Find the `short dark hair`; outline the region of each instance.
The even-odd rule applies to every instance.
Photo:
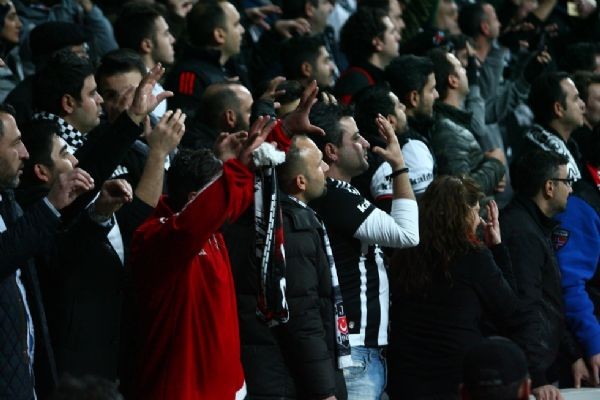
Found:
[[[539,149],[534,149],[525,153],[514,162],[511,166],[511,178],[513,187],[515,191],[527,197],[531,198],[535,196],[543,189],[545,184],[549,179],[557,177],[559,166],[568,164],[569,160],[566,156],[552,151]]]
[[[427,55],[433,62],[435,78],[436,78],[436,90],[438,91],[440,100],[444,100],[448,94],[448,77],[451,75],[456,73],[454,66],[448,59],[448,52],[442,48],[436,48],[429,51]]]
[[[390,96],[391,91],[389,87],[381,85],[374,85],[366,88],[358,92],[355,96],[354,115],[357,125],[363,136],[369,139],[372,137],[379,137],[379,130],[375,120],[378,114],[385,116],[394,114],[395,106]]]
[[[46,111],[60,116],[62,112],[61,98],[67,93],[77,100],[81,100],[81,92],[86,78],[94,75],[94,69],[91,63],[87,60],[80,57],[68,50],[61,50],[52,56],[48,64],[38,73],[34,76],[33,91],[34,107],[41,111]]]
[[[385,69],[385,76],[393,92],[398,96],[399,100],[408,106],[408,96],[413,90],[422,93],[430,75],[434,73],[434,65],[430,58],[411,55],[404,55],[394,59]]]
[[[350,62],[354,64],[363,62],[371,56],[375,51],[372,41],[377,37],[382,38],[386,28],[383,20],[387,15],[384,11],[378,8],[364,7],[360,7],[355,13],[351,15],[341,29],[340,38],[340,48],[348,58]]]
[[[218,128],[219,118],[224,111],[229,108],[239,110],[241,104],[236,92],[232,89],[233,87],[242,84],[235,82],[219,82],[208,86],[204,93],[202,94],[198,111],[198,117],[201,122],[213,128]]]
[[[522,350],[514,343],[508,339],[496,336],[484,339],[467,351],[463,361],[463,381],[464,389],[473,400],[498,400],[517,399],[520,386],[528,379],[527,360]]]
[[[207,0],[196,3],[187,16],[187,23],[188,39],[191,44],[197,47],[206,47],[214,44],[213,39],[213,30],[219,27],[225,28],[227,21],[225,12],[220,4],[220,0]]]
[[[572,78],[581,98],[586,104],[588,99],[589,93],[589,86],[593,84],[600,84],[600,74],[587,71],[578,71],[573,74]]]
[[[139,52],[142,40],[149,38],[154,41],[156,37],[156,21],[161,15],[157,8],[146,2],[135,1],[124,5],[122,10],[114,24],[114,34],[118,44],[122,48],[127,48]]]
[[[477,3],[466,4],[461,7],[458,18],[458,23],[461,31],[466,35],[473,38],[478,37],[481,33],[481,24],[486,18],[484,7],[485,2],[475,2]]]
[[[210,182],[219,172],[222,168],[222,163],[214,154],[212,150],[206,149],[201,149],[195,150],[182,148],[177,154],[167,173],[168,202],[174,212],[180,211],[188,201],[188,197],[191,192],[198,191]]]
[[[16,112],[14,108],[9,104],[5,103],[0,103],[0,113],[10,114],[13,118],[14,117],[16,116]],[[4,124],[2,120],[0,120],[0,137],[4,135]]]
[[[95,75],[96,80],[98,83],[105,78],[120,74],[136,71],[140,73],[142,77],[146,75],[147,71],[145,66],[139,54],[130,49],[116,49],[103,56],[97,69]]]
[[[312,108],[310,112],[309,119],[312,124],[320,128],[325,132],[325,136],[313,136],[311,137],[319,149],[324,152],[325,144],[331,143],[337,146],[341,145],[343,138],[340,122],[342,117],[352,117],[352,109],[347,107],[336,104],[326,104],[318,101]]]
[[[308,62],[314,69],[318,55],[319,57],[321,47],[324,47],[324,42],[321,36],[296,36],[284,42],[281,51],[281,56],[280,58],[284,76],[288,79],[299,79],[303,78],[301,71],[301,67],[304,62]]]
[[[566,49],[564,56],[561,58],[562,62],[562,67],[566,72],[573,73],[577,71],[594,71],[596,67],[596,58],[600,53],[600,47],[598,44],[591,42],[580,42],[569,45]]]
[[[56,122],[49,120],[30,120],[21,128],[22,140],[29,154],[29,158],[25,161],[24,165],[22,181],[24,185],[34,185],[39,182],[34,172],[34,165],[39,164],[52,168],[54,164],[51,157],[54,136],[60,132],[60,127]]]
[[[541,75],[535,79],[531,86],[528,100],[528,104],[532,111],[536,121],[542,125],[546,125],[551,121],[556,118],[553,109],[555,102],[559,102],[566,110],[567,105],[566,100],[566,95],[560,83],[570,77],[567,73],[558,71],[546,73]]]
[[[361,0],[359,4],[359,8],[361,7],[365,7],[378,8],[382,10],[387,14],[390,10],[390,2],[393,1],[399,1],[397,0]]]
[[[282,18],[287,19],[293,19],[301,17],[306,17],[305,11],[305,7],[308,2],[315,7],[318,7],[319,0],[286,0],[281,2],[282,12]]]

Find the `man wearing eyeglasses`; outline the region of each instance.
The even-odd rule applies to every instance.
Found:
[[[560,380],[562,385],[566,384],[558,371],[570,368],[575,387],[580,386],[582,380],[589,380],[589,374],[575,341],[565,324],[564,311],[559,268],[550,239],[553,231],[558,227],[558,222],[554,219],[555,215],[565,210],[574,180],[570,175],[568,156],[537,148],[526,153],[514,163],[512,178],[516,195],[508,206],[501,212],[500,221],[503,242],[508,248],[513,268],[515,290],[525,306],[534,310],[537,335],[528,339],[524,350],[529,356],[529,371],[532,382],[533,393],[537,399],[562,399],[555,384]],[[572,386],[569,382],[571,377],[567,376],[567,385]]]

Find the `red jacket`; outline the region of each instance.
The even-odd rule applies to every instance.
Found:
[[[225,221],[237,218],[253,201],[253,174],[237,159],[225,162],[222,175],[205,187],[180,213],[174,214],[162,198],[154,214],[135,233],[132,245],[132,265],[140,306],[140,329],[142,346],[138,365],[134,392],[137,399],[177,399],[226,400],[235,398],[235,394],[243,385],[244,379],[240,356],[240,345],[235,292],[227,249],[219,230]]]

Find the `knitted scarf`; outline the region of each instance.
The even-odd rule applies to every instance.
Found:
[[[86,140],[86,137],[82,133],[72,126],[62,118],[54,114],[47,112],[43,111],[33,115],[33,120],[48,120],[56,122],[59,126],[60,132],[58,132],[59,136],[67,143],[69,153],[73,154],[77,150],[82,147]]]

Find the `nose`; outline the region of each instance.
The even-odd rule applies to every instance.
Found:
[[[104,103],[104,100],[102,96],[98,93],[96,95],[96,103],[99,105]]]
[[[324,173],[328,171],[329,170],[329,166],[326,162],[322,161],[321,162],[321,168]]]
[[[370,144],[366,139],[361,137],[362,141],[362,144],[363,148],[368,149],[370,148]]]
[[[399,106],[401,110],[401,111],[405,112],[406,111],[406,107],[405,104],[400,102],[399,105]]]
[[[74,155],[69,153],[69,154],[68,158],[71,163],[74,169],[75,168],[78,166],[79,162],[79,161]]]
[[[25,160],[29,159],[29,154],[24,144],[21,143],[18,154],[20,160]]]
[[[437,90],[438,89],[434,89],[434,100],[435,100],[439,98],[439,94]]]

